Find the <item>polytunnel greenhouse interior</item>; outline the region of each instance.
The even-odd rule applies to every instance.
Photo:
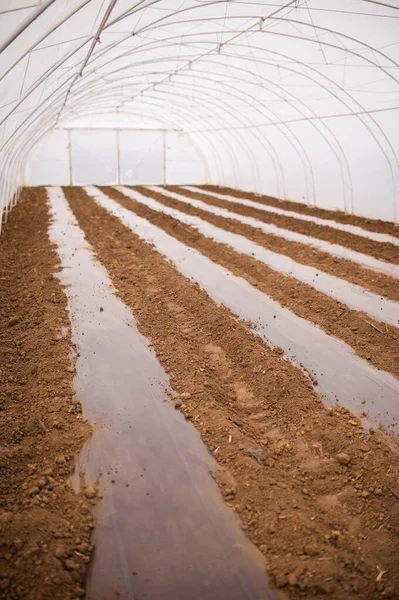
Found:
[[[324,600],[399,600],[399,0],[1,0],[0,11],[0,597],[9,600]]]

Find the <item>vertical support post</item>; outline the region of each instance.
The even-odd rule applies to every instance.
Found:
[[[162,134],[163,152],[163,185],[165,186],[167,181],[166,165],[166,130],[163,130]]]
[[[69,176],[69,186],[73,186],[73,181],[72,160],[72,147],[71,134],[71,130],[69,129],[67,130],[68,138],[68,148]]]
[[[121,181],[120,162],[120,130],[116,128],[116,135],[117,155],[117,186],[121,185]]]
[[[5,190],[6,186],[5,183],[2,187],[2,188],[0,191],[1,192],[0,207],[1,212],[0,215],[0,234],[1,236],[3,222],[4,206]]]
[[[5,204],[3,208],[3,213],[4,217],[3,219],[3,223],[7,223],[8,219],[9,205],[12,187],[11,182],[10,168],[8,164],[7,166],[7,170],[6,181],[9,180],[7,184],[6,185],[6,189]]]

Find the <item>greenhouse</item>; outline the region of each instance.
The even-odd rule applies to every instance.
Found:
[[[399,599],[399,0],[385,0],[4,0],[0,4],[0,303],[0,374],[2,385],[0,411],[0,597],[9,600],[112,600],[202,600]]]

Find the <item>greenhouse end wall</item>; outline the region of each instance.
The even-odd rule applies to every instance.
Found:
[[[199,185],[207,183],[207,168],[201,156],[182,132],[148,129],[77,128],[55,130],[49,134],[33,149],[28,160],[25,175],[25,185],[35,186],[44,185],[86,185],[90,184],[107,185],[125,184],[130,185],[169,184],[192,184]]]

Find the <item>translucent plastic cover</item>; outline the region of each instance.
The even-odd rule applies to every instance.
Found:
[[[1,43],[0,64],[0,123],[1,203],[5,208],[24,180],[25,163],[30,152],[45,134],[78,119],[82,124],[94,117],[107,120],[113,115],[168,130],[185,132],[205,162],[206,181],[390,220],[398,220],[399,164],[399,1],[345,0],[240,1],[170,0],[2,0],[0,8]],[[111,160],[108,173],[95,174],[103,182],[113,182],[116,167]],[[162,170],[162,154],[155,144],[147,160],[157,161]],[[88,170],[81,176],[85,183],[97,158],[87,154]],[[82,130],[79,145],[83,154],[88,147]],[[104,162],[107,150],[102,144],[97,151]],[[62,137],[54,137],[55,147],[62,149]],[[174,168],[173,179],[179,182],[179,172]],[[123,144],[128,144],[130,134],[124,134]],[[123,165],[127,174],[135,165]],[[61,169],[65,167],[61,158],[56,165]]]

